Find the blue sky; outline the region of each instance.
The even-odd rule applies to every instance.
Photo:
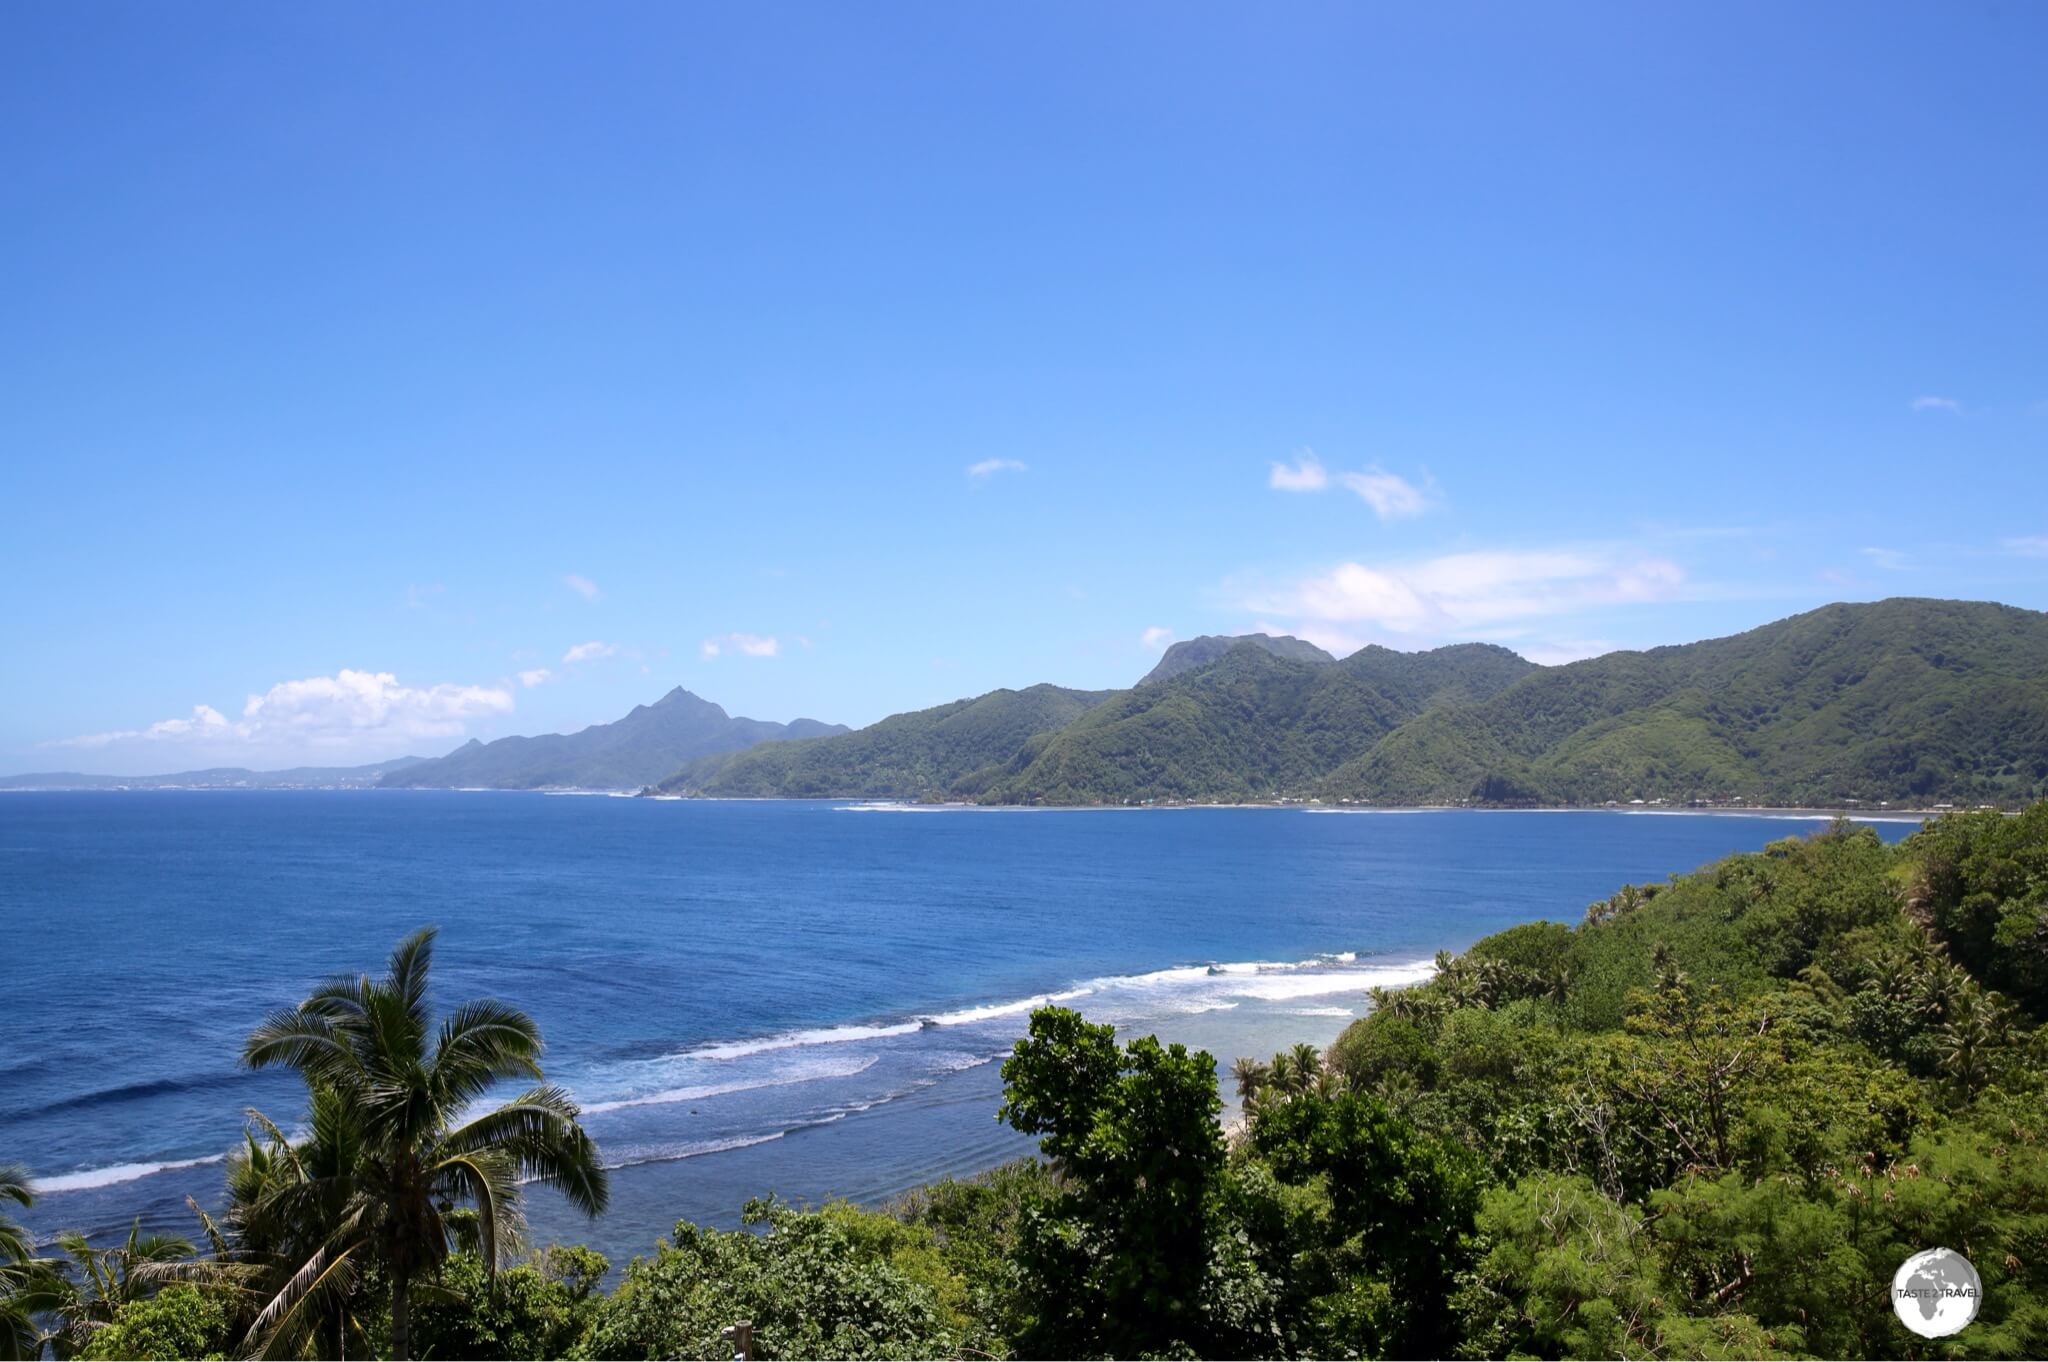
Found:
[[[750,716],[855,722],[1008,684],[1127,685],[1171,638],[1267,626],[1344,648],[1497,639],[1543,662],[1732,632],[1832,600],[1924,593],[2048,607],[2048,152],[2048,9],[2032,5],[317,5],[20,5],[0,8],[0,298],[0,769],[159,771],[213,763],[349,762],[609,719],[678,683]]]

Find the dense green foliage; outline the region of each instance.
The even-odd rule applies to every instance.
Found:
[[[1535,673],[1484,703],[1434,711],[1327,778],[1322,794],[1381,802],[1452,802],[1479,797],[1496,802],[1594,803],[1613,798],[1740,799],[1773,804],[1825,804],[1847,799],[2019,803],[2048,794],[2048,615],[1991,604],[1897,598],[1872,604],[1830,606],[1731,637],[1637,653],[1617,653]]]
[[[1824,608],[1730,637],[1540,669],[1500,647],[1470,644],[1411,654],[1370,646],[1339,662],[1296,640],[1193,639],[1135,689],[1088,696],[1062,712],[1046,686],[894,717],[855,734],[699,762],[665,783],[670,790],[730,795],[931,798],[1057,804],[1312,799],[1383,804],[1594,804],[1632,799],[1810,805],[1848,801],[2017,805],[2048,794],[2048,615],[1986,603],[1898,599]]]
[[[92,1333],[76,1356],[83,1359],[189,1358],[213,1359],[231,1356],[228,1312],[221,1298],[188,1285],[176,1285],[121,1306],[103,1327]]]
[[[666,777],[688,762],[712,754],[739,751],[762,743],[810,738],[844,732],[844,727],[801,718],[789,724],[728,716],[723,708],[678,687],[653,704],[638,706],[614,723],[593,725],[574,733],[506,737],[487,744],[473,739],[445,757],[410,764],[386,774],[379,783],[385,788],[641,789]]]
[[[1464,1355],[1831,1356],[2031,1356],[2048,1347],[2048,1136],[2041,1117],[2044,1051],[2040,994],[2001,995],[1987,984],[2032,974],[2048,956],[2048,937],[2033,936],[1976,970],[1972,934],[2029,919],[2048,888],[2048,805],[2019,817],[1951,815],[1892,850],[1847,824],[1657,886],[1630,887],[1592,906],[1579,929],[1539,923],[1484,940],[1421,988],[1388,996],[1332,1048],[1331,1065],[1424,1131],[1475,1149],[1498,1177],[1477,1215],[1478,1259],[1455,1292]],[[1912,1251],[1953,1246],[1975,1263],[1987,1290],[1978,1324],[1937,1348],[1906,1333],[1892,1318],[1886,1295],[1890,1274]]]
[[[476,1252],[461,1252],[448,1258],[431,1279],[434,1289],[416,1304],[412,1327],[415,1350],[422,1358],[548,1358],[575,1355],[584,1349],[606,1299],[595,1290],[610,1266],[602,1256],[583,1247],[552,1247],[513,1267],[496,1271]]]
[[[15,1355],[44,1345],[71,1356],[380,1353],[441,1357],[728,1357],[744,1320],[759,1358],[1001,1356],[2025,1357],[2048,1354],[2048,803],[2021,814],[1953,813],[1894,847],[1847,823],[1589,904],[1577,926],[1534,922],[1484,939],[1417,988],[1388,992],[1322,1056],[1307,1045],[1233,1068],[1244,1119],[1226,1135],[1211,1057],[1043,1008],[1004,1065],[1002,1119],[1039,1138],[1043,1158],[920,1189],[883,1210],[752,1202],[737,1231],[684,1224],[603,1294],[604,1261],[585,1249],[552,1249],[514,1265],[503,1225],[491,1232],[498,1183],[450,1184],[410,1219],[397,1175],[374,1165],[411,1146],[422,1170],[463,1142],[432,1118],[393,1139],[390,1114],[368,1117],[345,1072],[390,1048],[305,1068],[314,1086],[310,1134],[294,1144],[263,1124],[229,1168],[229,1206],[201,1258],[139,1232],[107,1249],[64,1237],[53,1260],[0,1220],[0,1305]],[[1891,1274],[1908,1255],[1940,1245],[1966,1254],[1985,1286],[1976,1323],[1933,1343],[1901,1328],[1887,1299]],[[420,964],[401,951],[386,982],[353,981],[265,1024],[251,1049],[281,1047],[335,1023],[317,1000],[372,989],[395,1025]],[[362,1267],[332,1289],[298,1291],[309,1249]],[[264,1323],[278,1297],[319,1301],[318,1317],[294,1334]],[[420,1057],[417,1106],[433,1109],[432,1060]],[[26,1204],[26,1179],[0,1174],[0,1198]],[[447,1024],[459,1037],[483,1016],[460,1008]]]
[[[898,1358],[952,1356],[968,1328],[958,1311],[959,1287],[925,1229],[838,1204],[809,1214],[763,1200],[747,1206],[744,1221],[764,1232],[711,1230],[682,1222],[652,1258],[636,1259],[603,1311],[590,1345],[595,1356],[611,1358],[713,1358],[733,1356],[733,1344],[720,1338],[722,1329],[741,1320],[752,1322],[758,1357]]]
[[[925,710],[896,715],[854,733],[758,748],[692,763],[663,782],[663,790],[743,797],[846,797],[916,799],[957,796],[980,785],[1044,735],[1063,727],[1096,705],[1106,693],[1077,691],[1041,684],[1017,691],[1003,690]]]

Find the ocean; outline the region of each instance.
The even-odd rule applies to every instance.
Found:
[[[1368,987],[1426,978],[1431,956],[1521,921],[1579,919],[1589,900],[1820,825],[1791,815],[1582,812],[1346,812],[1298,809],[997,810],[822,802],[677,801],[501,792],[364,791],[152,791],[0,794],[0,983],[11,1015],[0,1061],[0,1162],[25,1162],[42,1188],[30,1227],[114,1233],[132,1220],[192,1234],[187,1195],[212,1205],[247,1106],[293,1128],[303,1097],[290,1076],[238,1069],[240,1042],[261,1018],[333,972],[379,971],[392,944],[413,928],[437,923],[437,1004],[493,995],[530,1011],[547,1037],[547,1076],[574,1092],[613,1172],[613,1210],[593,1224],[539,1188],[529,1201],[533,1239],[591,1242],[620,1264],[683,1219],[731,1225],[749,1196],[878,1201],[929,1178],[987,1168],[1033,1147],[996,1122],[1000,1062],[1036,1004],[1054,999],[1130,1031],[1207,1047],[1222,1066],[1305,1039],[1322,1046],[1365,1010]],[[1879,822],[1889,841],[1915,825]]]

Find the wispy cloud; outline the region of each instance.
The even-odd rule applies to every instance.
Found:
[[[564,666],[611,657],[620,652],[616,645],[594,640],[575,645],[567,650],[562,659]]]
[[[1028,465],[1021,461],[1009,458],[988,458],[970,465],[966,468],[966,474],[972,479],[985,480],[1003,472],[1028,472]]]
[[[1270,465],[1268,486],[1272,489],[1293,492],[1319,492],[1328,486],[1329,480],[1327,471],[1312,450],[1303,450],[1292,465],[1276,461]]]
[[[1951,398],[1927,395],[1914,398],[1910,405],[1911,409],[1916,412],[1935,411],[1958,413],[1962,410],[1960,402]]]
[[[1672,599],[1687,584],[1684,569],[1667,558],[1622,547],[1597,545],[1558,549],[1463,552],[1417,560],[1381,563],[1346,562],[1293,581],[1269,586],[1235,587],[1229,591],[1241,607],[1294,621],[1290,628],[1306,637],[1317,627],[1366,625],[1388,633],[1438,638],[1473,637],[1481,631],[1595,607],[1650,603]]]
[[[588,601],[595,601],[601,598],[603,593],[594,581],[579,574],[571,573],[565,575],[562,580],[571,589]]]
[[[1374,466],[1362,471],[1346,473],[1341,476],[1342,484],[1366,501],[1381,521],[1419,516],[1430,507],[1432,500],[1425,490],[1397,475]]]
[[[428,608],[434,598],[445,592],[445,586],[441,584],[409,584],[405,590],[403,601],[405,608],[413,610],[420,610]]]
[[[517,672],[517,678],[523,687],[530,688],[544,684],[553,679],[555,674],[547,668],[534,668]]]
[[[1333,476],[1312,450],[1303,449],[1293,463],[1274,462],[1269,465],[1268,487],[1277,490],[1296,493],[1319,493],[1335,485],[1348,489],[1367,503],[1381,522],[1420,516],[1437,502],[1432,483],[1417,484],[1374,463],[1356,471],[1341,472]]]
[[[2027,536],[2007,538],[2001,541],[2001,547],[2008,553],[2029,557],[2048,558],[2048,536]]]
[[[52,746],[100,748],[123,743],[251,746],[279,750],[387,744],[396,741],[459,735],[470,720],[508,713],[514,708],[511,694],[503,688],[447,684],[418,688],[401,685],[394,674],[345,669],[333,675],[281,682],[262,694],[248,695],[239,719],[231,720],[208,704],[195,705],[189,717],[163,720],[141,729],[111,731],[58,740]]]
[[[780,642],[776,637],[734,632],[705,639],[700,645],[700,654],[706,658],[716,658],[728,650],[749,657],[763,658],[776,657],[780,651]]]
[[[1903,551],[1895,548],[1875,546],[1861,548],[1858,552],[1875,566],[1886,571],[1898,572],[1912,570],[1914,563],[1910,556]]]
[[[1174,641],[1175,635],[1174,630],[1161,626],[1152,626],[1142,630],[1141,643],[1148,649],[1161,650]]]

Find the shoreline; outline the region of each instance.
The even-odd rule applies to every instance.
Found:
[[[965,801],[923,801],[890,796],[854,795],[792,796],[712,796],[650,793],[646,790],[551,787],[525,788],[487,787],[241,786],[74,786],[0,787],[0,794],[179,794],[202,793],[261,794],[345,793],[350,794],[477,794],[615,798],[706,804],[827,804],[874,812],[1185,812],[1211,810],[1250,810],[1360,815],[1597,813],[1651,816],[1779,817],[1806,820],[1841,817],[1857,821],[1922,822],[1951,813],[2000,812],[2012,816],[2019,810],[1989,804],[1914,807],[1811,805],[1694,805],[1661,803],[1520,805],[1500,804],[1390,804],[1332,803],[1310,800],[1218,802],[1157,802],[1145,804],[988,804]]]

